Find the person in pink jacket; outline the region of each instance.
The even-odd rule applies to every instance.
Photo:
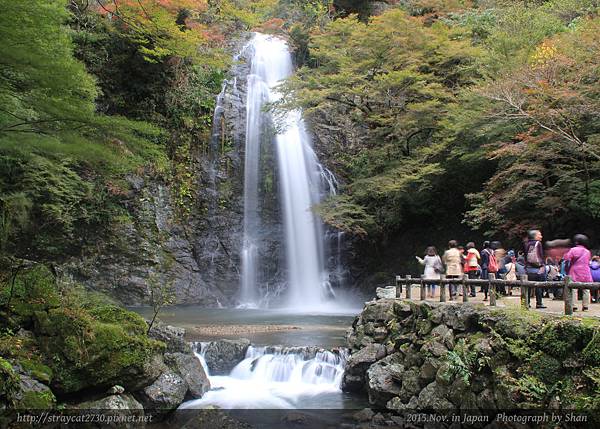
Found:
[[[590,268],[591,252],[587,249],[589,241],[588,237],[582,234],[577,234],[574,238],[574,246],[565,254],[563,258],[569,265],[568,274],[573,282],[593,282]],[[590,299],[590,291],[586,289],[582,291],[582,310],[584,311],[588,310]],[[573,302],[575,303],[577,299],[577,290],[573,289]],[[576,306],[573,310],[577,310]]]

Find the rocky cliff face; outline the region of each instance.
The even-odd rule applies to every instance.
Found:
[[[185,225],[178,221],[171,200],[171,191],[168,185],[147,177],[136,176],[128,178],[133,188],[129,197],[129,216],[112,226],[112,230],[103,239],[99,239],[95,247],[86,249],[84,255],[66,264],[63,269],[69,276],[93,289],[104,292],[127,305],[141,305],[147,303],[150,282],[167,283],[172,285],[177,303],[195,303],[213,306],[228,302],[227,296],[216,281],[208,276],[204,268],[207,256],[197,243],[200,230],[194,228],[194,223]]]
[[[248,37],[232,45],[231,52],[242,52],[236,57],[218,100],[218,106],[215,112],[213,134],[209,145],[197,145],[208,149],[197,149],[192,155],[197,186],[193,206],[185,220],[176,214],[173,189],[167,184],[149,175],[130,176],[131,191],[127,198],[128,217],[113,226],[111,231],[92,248],[86,249],[82,256],[63,266],[65,274],[93,289],[105,292],[127,305],[142,305],[148,302],[149,282],[172,284],[177,304],[195,304],[214,306],[234,304],[239,285],[241,267],[239,255],[243,238],[243,201],[246,81],[249,70],[248,50],[243,49]],[[264,223],[265,253],[273,256],[264,259],[265,279],[283,279],[279,269],[283,255],[281,225],[279,221],[279,202],[277,198],[277,175],[273,164],[274,154],[266,148],[262,167],[265,171],[261,189]]]
[[[494,410],[527,408],[564,410],[569,409],[587,410],[591,407],[598,407],[598,380],[593,374],[600,358],[600,325],[597,320],[581,320],[539,315],[515,310],[497,309],[469,304],[416,303],[407,301],[384,299],[367,303],[346,336],[352,354],[347,364],[343,387],[347,391],[366,393],[373,406],[397,415],[412,410],[451,411],[458,412],[466,410],[486,413]]]

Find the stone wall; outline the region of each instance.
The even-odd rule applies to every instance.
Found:
[[[345,391],[366,393],[373,407],[401,414],[407,410],[466,411],[531,408],[559,410],[574,409],[600,414],[600,320],[546,316],[532,311],[502,309],[473,304],[448,304],[382,299],[367,303],[347,334],[347,341],[352,353],[347,365],[343,386]]]

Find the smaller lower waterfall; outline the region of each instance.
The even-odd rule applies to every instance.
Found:
[[[244,360],[237,365],[228,376],[211,376],[204,357],[205,343],[196,343],[196,354],[210,379],[212,388],[201,399],[190,401],[182,405],[179,409],[200,408],[215,406],[226,409],[327,408],[341,408],[340,404],[333,403],[331,397],[341,402],[341,383],[348,354],[345,349],[333,351],[302,347],[249,347]],[[323,400],[323,396],[329,396],[329,400]]]

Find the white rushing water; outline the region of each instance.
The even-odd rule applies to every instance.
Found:
[[[336,353],[325,350],[309,353],[304,348],[249,347],[245,359],[236,366],[228,376],[215,376],[210,374],[203,355],[204,343],[198,343],[196,354],[208,375],[211,383],[211,390],[200,399],[190,401],[183,404],[179,409],[202,408],[217,406],[224,409],[327,408],[342,408],[341,384],[347,353],[344,349]]]
[[[328,307],[325,303],[334,296],[329,281],[329,274],[325,268],[324,241],[323,227],[311,208],[335,186],[335,177],[320,165],[312,148],[300,111],[287,111],[277,125],[274,140],[271,132],[273,125],[269,114],[264,111],[266,103],[275,103],[282,97],[276,87],[293,73],[292,57],[287,45],[282,39],[256,33],[246,48],[251,52],[251,69],[247,79],[246,126],[244,189],[244,231],[240,299],[244,306],[260,306],[260,238],[261,230],[259,184],[260,178],[261,145],[275,143],[282,205],[287,268],[287,293],[285,305],[292,308],[320,312]]]

